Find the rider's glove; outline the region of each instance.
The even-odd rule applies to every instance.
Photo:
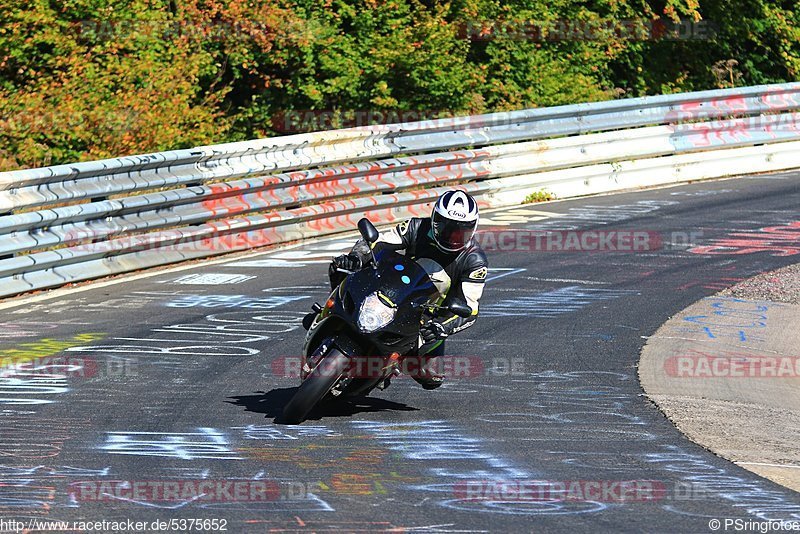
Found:
[[[433,343],[438,340],[445,339],[448,335],[444,327],[441,323],[431,320],[421,326],[420,330],[420,334],[425,344]]]
[[[349,254],[336,257],[332,260],[335,268],[353,272],[360,270],[362,266],[362,263],[359,257]]]

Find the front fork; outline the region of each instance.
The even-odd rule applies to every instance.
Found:
[[[400,368],[404,357],[397,353],[392,353],[381,362],[381,367],[377,370],[380,376],[375,376],[375,380],[369,388],[374,387],[383,391],[389,385],[391,378],[401,375]],[[307,357],[303,357],[301,368],[301,377],[304,381],[319,364],[332,347],[337,345],[335,338],[327,338]],[[358,376],[359,364],[351,365],[347,375],[343,377],[333,386],[331,393],[334,397],[340,395],[353,380],[372,378],[368,374],[364,376]],[[367,361],[366,369],[367,373],[371,373],[373,368]],[[366,389],[366,384],[355,392],[360,393]],[[339,347],[341,352],[351,358],[350,354]]]

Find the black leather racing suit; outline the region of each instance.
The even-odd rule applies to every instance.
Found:
[[[460,252],[447,252],[439,248],[433,238],[430,218],[412,218],[398,224],[395,228],[381,233],[376,246],[386,247],[404,254],[422,265],[427,271],[441,292],[448,297],[462,298],[472,309],[472,317],[462,318],[448,311],[440,311],[431,319],[443,325],[444,331],[448,336],[471,326],[477,318],[479,302],[482,295],[488,270],[488,263],[485,253],[474,239]],[[360,259],[362,265],[366,265],[370,259],[370,248],[363,240],[359,240],[350,253]],[[429,346],[419,346],[419,353],[434,357],[443,354],[444,343],[440,342]],[[332,288],[336,287],[346,275],[336,271],[333,264],[329,271]]]

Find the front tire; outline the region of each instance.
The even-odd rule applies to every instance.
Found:
[[[300,424],[317,403],[327,395],[348,367],[349,363],[349,358],[334,347],[320,362],[302,383],[295,394],[283,409],[283,420],[289,424]]]

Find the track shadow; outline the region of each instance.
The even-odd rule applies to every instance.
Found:
[[[375,397],[356,397],[329,402],[320,407],[314,408],[305,420],[319,420],[326,417],[349,417],[357,414],[388,411],[418,411],[418,409],[408,405]],[[285,406],[291,399],[297,390],[296,386],[290,388],[278,388],[265,392],[261,392],[251,395],[232,396],[226,402],[239,406],[243,406],[246,411],[265,414],[266,418],[273,418],[273,423],[282,424],[282,413]]]

